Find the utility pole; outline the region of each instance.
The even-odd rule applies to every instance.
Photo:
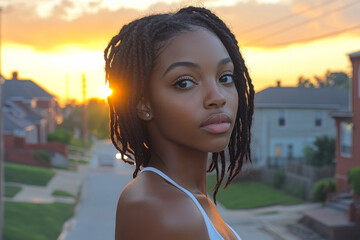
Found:
[[[3,84],[4,80],[0,72],[0,240],[4,239],[3,238],[4,208],[4,157],[4,147],[3,128],[3,113],[2,109],[3,105]]]
[[[70,75],[66,74],[66,96],[65,105],[66,107],[69,102],[69,76]]]
[[[4,161],[4,156],[3,125],[3,108],[2,110],[3,104],[3,84],[4,80],[2,76],[1,65],[1,42],[2,44],[1,37],[1,17],[2,9],[0,6],[0,240],[4,239],[3,238],[4,208],[3,196],[4,194],[4,165],[3,167]]]
[[[84,151],[87,147],[87,112],[86,93],[86,80],[85,73],[83,73],[82,76],[82,81],[83,99],[83,143]]]

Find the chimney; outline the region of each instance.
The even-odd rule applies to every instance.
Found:
[[[277,87],[281,87],[281,81],[279,80],[277,80]]]
[[[19,72],[16,71],[12,72],[12,80],[18,80],[18,73]]]

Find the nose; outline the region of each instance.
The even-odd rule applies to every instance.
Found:
[[[210,83],[212,84],[207,84],[207,86],[205,88],[206,93],[205,94],[204,103],[204,107],[207,109],[215,108],[219,108],[223,107],[226,103],[226,100],[224,95],[221,91],[221,86],[217,86],[219,85],[215,82]]]

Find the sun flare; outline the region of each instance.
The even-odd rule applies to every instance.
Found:
[[[113,90],[109,88],[109,83],[107,82],[105,86],[101,89],[101,97],[105,99],[107,99],[107,97],[108,97],[112,94]]]

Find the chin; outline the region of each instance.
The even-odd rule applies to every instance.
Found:
[[[220,142],[216,143],[213,143],[208,145],[208,149],[207,152],[220,152],[224,150],[228,147],[229,141],[229,140],[227,141]]]

